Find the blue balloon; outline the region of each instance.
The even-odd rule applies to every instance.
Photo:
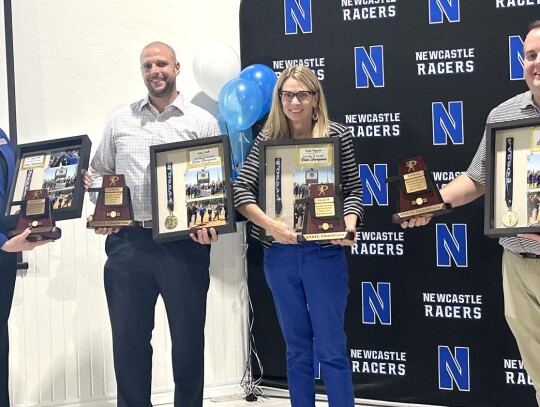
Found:
[[[232,159],[233,175],[233,180],[236,179],[236,175],[242,167],[246,159],[251,147],[253,143],[253,137],[251,128],[244,129],[246,130],[238,131],[230,130],[228,134],[231,146]]]
[[[228,128],[227,124],[221,113],[218,113],[215,117],[218,123],[220,129],[220,133],[221,135],[228,134],[229,131]]]
[[[262,95],[257,86],[253,82],[240,78],[236,78],[226,83],[221,90],[219,95],[218,102],[220,111],[229,127],[234,130],[244,130],[252,126],[259,118],[262,108]]]
[[[256,84],[261,92],[263,99],[263,105],[259,119],[263,117],[270,109],[272,101],[272,93],[277,81],[277,77],[274,71],[266,65],[260,64],[253,64],[243,69],[239,77],[250,81]]]

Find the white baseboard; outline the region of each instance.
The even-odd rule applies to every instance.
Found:
[[[213,383],[204,387],[203,399],[211,399],[218,402],[220,397],[231,397],[242,398],[243,390],[239,384],[241,379],[237,379]],[[110,396],[104,396],[99,399],[71,401],[65,401],[57,403],[41,404],[36,404],[28,405],[27,407],[35,406],[46,407],[107,407],[116,406],[116,398],[114,394]],[[174,392],[171,388],[164,390],[158,390],[153,392],[151,397],[152,403],[155,407],[166,405],[173,405],[174,401]],[[229,399],[234,401],[234,398]]]
[[[240,384],[241,378],[213,383],[205,386],[203,392],[203,399],[206,400],[210,399],[213,401],[226,401],[238,399],[241,399],[244,394]],[[164,391],[155,391],[152,395],[152,404],[156,407],[163,405],[172,405],[174,401],[174,394],[173,390],[168,390]]]

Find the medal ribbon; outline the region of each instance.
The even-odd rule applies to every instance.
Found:
[[[510,210],[512,206],[513,192],[513,137],[506,138],[506,145],[505,176],[505,199],[508,209]]]
[[[173,179],[173,169],[172,162],[167,162],[166,165],[166,172],[167,194],[167,205],[168,209],[172,212],[174,209],[174,200]]]
[[[281,184],[281,158],[275,158],[275,212],[276,216],[280,215],[282,210]]]
[[[27,191],[30,189],[31,181],[33,173],[33,169],[29,169],[31,170],[27,170],[26,176],[23,187],[22,198],[24,201]]]

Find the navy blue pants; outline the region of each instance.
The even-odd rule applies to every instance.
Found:
[[[270,248],[264,248],[264,269],[267,282],[272,292],[278,318],[286,344],[287,376],[292,407],[315,407],[315,388],[313,350],[319,360],[330,406],[335,407],[352,407],[354,403],[354,393],[350,363],[347,355],[346,336],[344,330],[344,317],[348,293],[348,269],[343,247],[335,246],[322,248],[316,243],[292,245],[273,243]]]
[[[158,244],[152,240],[152,229],[126,228],[107,237],[105,250],[108,256],[104,271],[105,287],[112,329],[114,361],[119,407],[146,407],[150,406],[152,359],[153,350],[150,342],[154,325],[155,305],[159,294],[163,297],[168,319],[172,344],[172,362],[175,387],[174,405],[184,407],[202,407],[204,376],[204,328],[206,312],[206,300],[209,283],[210,248],[192,241],[191,239]]]
[[[17,262],[15,253],[8,253],[0,250],[0,406],[9,406],[8,381],[8,368],[9,362],[8,357],[9,349],[8,326],[8,321],[14,292],[16,276],[16,268]]]

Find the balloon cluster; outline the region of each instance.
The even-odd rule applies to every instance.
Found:
[[[270,109],[273,89],[277,80],[276,75],[271,68],[261,64],[253,64],[240,71],[240,64],[238,56],[233,49],[219,42],[210,42],[201,48],[194,57],[193,70],[195,79],[200,88],[211,98],[218,102],[220,113],[217,120],[225,123],[225,132],[229,135],[233,157],[233,165],[237,171],[244,162],[252,142],[251,126],[267,114]]]

